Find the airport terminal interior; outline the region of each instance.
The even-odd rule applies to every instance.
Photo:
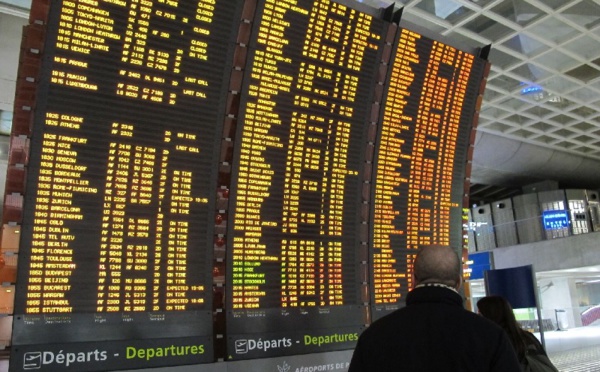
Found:
[[[474,303],[485,294],[485,283],[480,264],[484,269],[505,269],[531,265],[535,274],[540,309],[539,316],[535,308],[516,309],[517,317],[525,327],[540,335],[540,323],[548,352],[560,371],[600,371],[600,42],[600,0],[363,0],[361,5],[379,8],[402,8],[402,20],[438,35],[442,40],[458,47],[481,48],[491,45],[488,59],[491,66],[479,115],[468,181],[469,217],[464,227],[468,238],[468,257],[466,289],[467,304],[475,311]],[[0,175],[4,176],[7,167],[22,30],[29,21],[30,0],[0,0],[0,163]],[[10,351],[15,274],[19,243],[2,240],[2,266],[0,270],[0,347]],[[7,366],[8,353],[4,352],[0,366]],[[5,234],[16,227],[4,225]]]

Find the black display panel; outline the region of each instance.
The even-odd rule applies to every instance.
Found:
[[[366,270],[361,273],[362,261],[366,261],[366,233],[362,235],[361,205],[368,126],[386,26],[382,19],[347,5],[325,0],[302,0],[296,1],[260,0],[257,6],[242,91],[232,175],[228,226],[227,285],[227,338],[229,359],[242,359],[352,348],[367,319],[364,304],[366,297]]]
[[[52,1],[34,0],[31,14],[48,14],[39,75],[34,75],[35,99],[26,104],[34,108],[30,152],[26,161],[9,163],[16,169],[27,168],[22,224],[10,370],[94,371],[178,365],[352,349],[366,324],[402,306],[412,283],[412,261],[418,245],[432,243],[462,246],[462,212],[467,160],[488,62],[399,26],[391,8],[378,11],[351,0],[94,0]]]
[[[214,213],[224,106],[231,67],[231,56],[243,1],[227,0],[174,1],[168,0],[94,0],[50,1],[41,73],[38,83],[22,224],[11,361],[11,371],[32,369],[85,371],[213,362],[212,323]],[[32,14],[49,5],[47,1],[33,1]]]
[[[399,29],[381,117],[381,126],[377,143],[372,206],[371,306],[374,320],[402,306],[407,293],[412,287],[412,263],[419,245],[434,244],[451,245],[458,250],[462,249],[462,210],[467,158],[480,89],[487,61],[407,29]]]

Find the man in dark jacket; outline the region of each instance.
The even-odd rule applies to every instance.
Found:
[[[483,317],[464,309],[462,298],[457,291],[462,284],[460,262],[457,254],[449,246],[431,245],[420,248],[414,263],[414,276],[416,287],[406,296],[406,306],[376,321],[360,335],[348,372],[459,372],[520,372],[519,364],[510,342],[502,329]]]

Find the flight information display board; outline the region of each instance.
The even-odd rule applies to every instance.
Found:
[[[50,2],[42,64],[35,108],[19,258],[19,272],[16,295],[11,370],[100,370],[209,362],[213,361],[212,340],[213,252],[215,201],[225,96],[231,68],[230,45],[234,44],[243,1],[225,0],[172,1],[168,0],[66,0]],[[33,15],[48,7],[48,1],[33,1]]]
[[[366,261],[366,246],[361,246],[361,193],[364,174],[366,135],[386,27],[384,20],[345,5],[327,0],[262,0],[258,2],[242,96],[238,129],[230,198],[227,265],[228,269],[227,303],[228,358],[239,359],[352,348],[366,320],[361,292],[367,275],[361,276],[361,248]]]
[[[376,148],[372,225],[371,305],[376,319],[404,305],[405,296],[412,286],[412,263],[419,245],[434,244],[450,245],[458,249],[462,249],[462,210],[468,151],[481,85],[487,62],[470,54],[407,29],[401,29],[396,45],[386,96],[382,110],[381,126]]]
[[[42,26],[33,20],[29,30],[42,28],[45,40],[38,50],[24,50],[23,70],[36,60],[40,75],[19,75],[23,86],[35,86],[33,125],[18,126],[31,140],[27,161],[8,164],[28,171],[20,222],[21,232],[10,371],[51,370],[89,371],[155,367],[352,349],[367,323],[401,306],[412,283],[412,261],[418,245],[433,243],[461,246],[463,197],[469,146],[487,61],[399,26],[392,7],[380,11],[351,0],[73,0],[53,1],[33,0],[32,15],[44,14]]]

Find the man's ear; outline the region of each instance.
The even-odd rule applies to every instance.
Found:
[[[459,290],[461,288],[462,284],[463,280],[462,282],[462,277],[463,276],[459,275],[456,286],[456,290]]]

